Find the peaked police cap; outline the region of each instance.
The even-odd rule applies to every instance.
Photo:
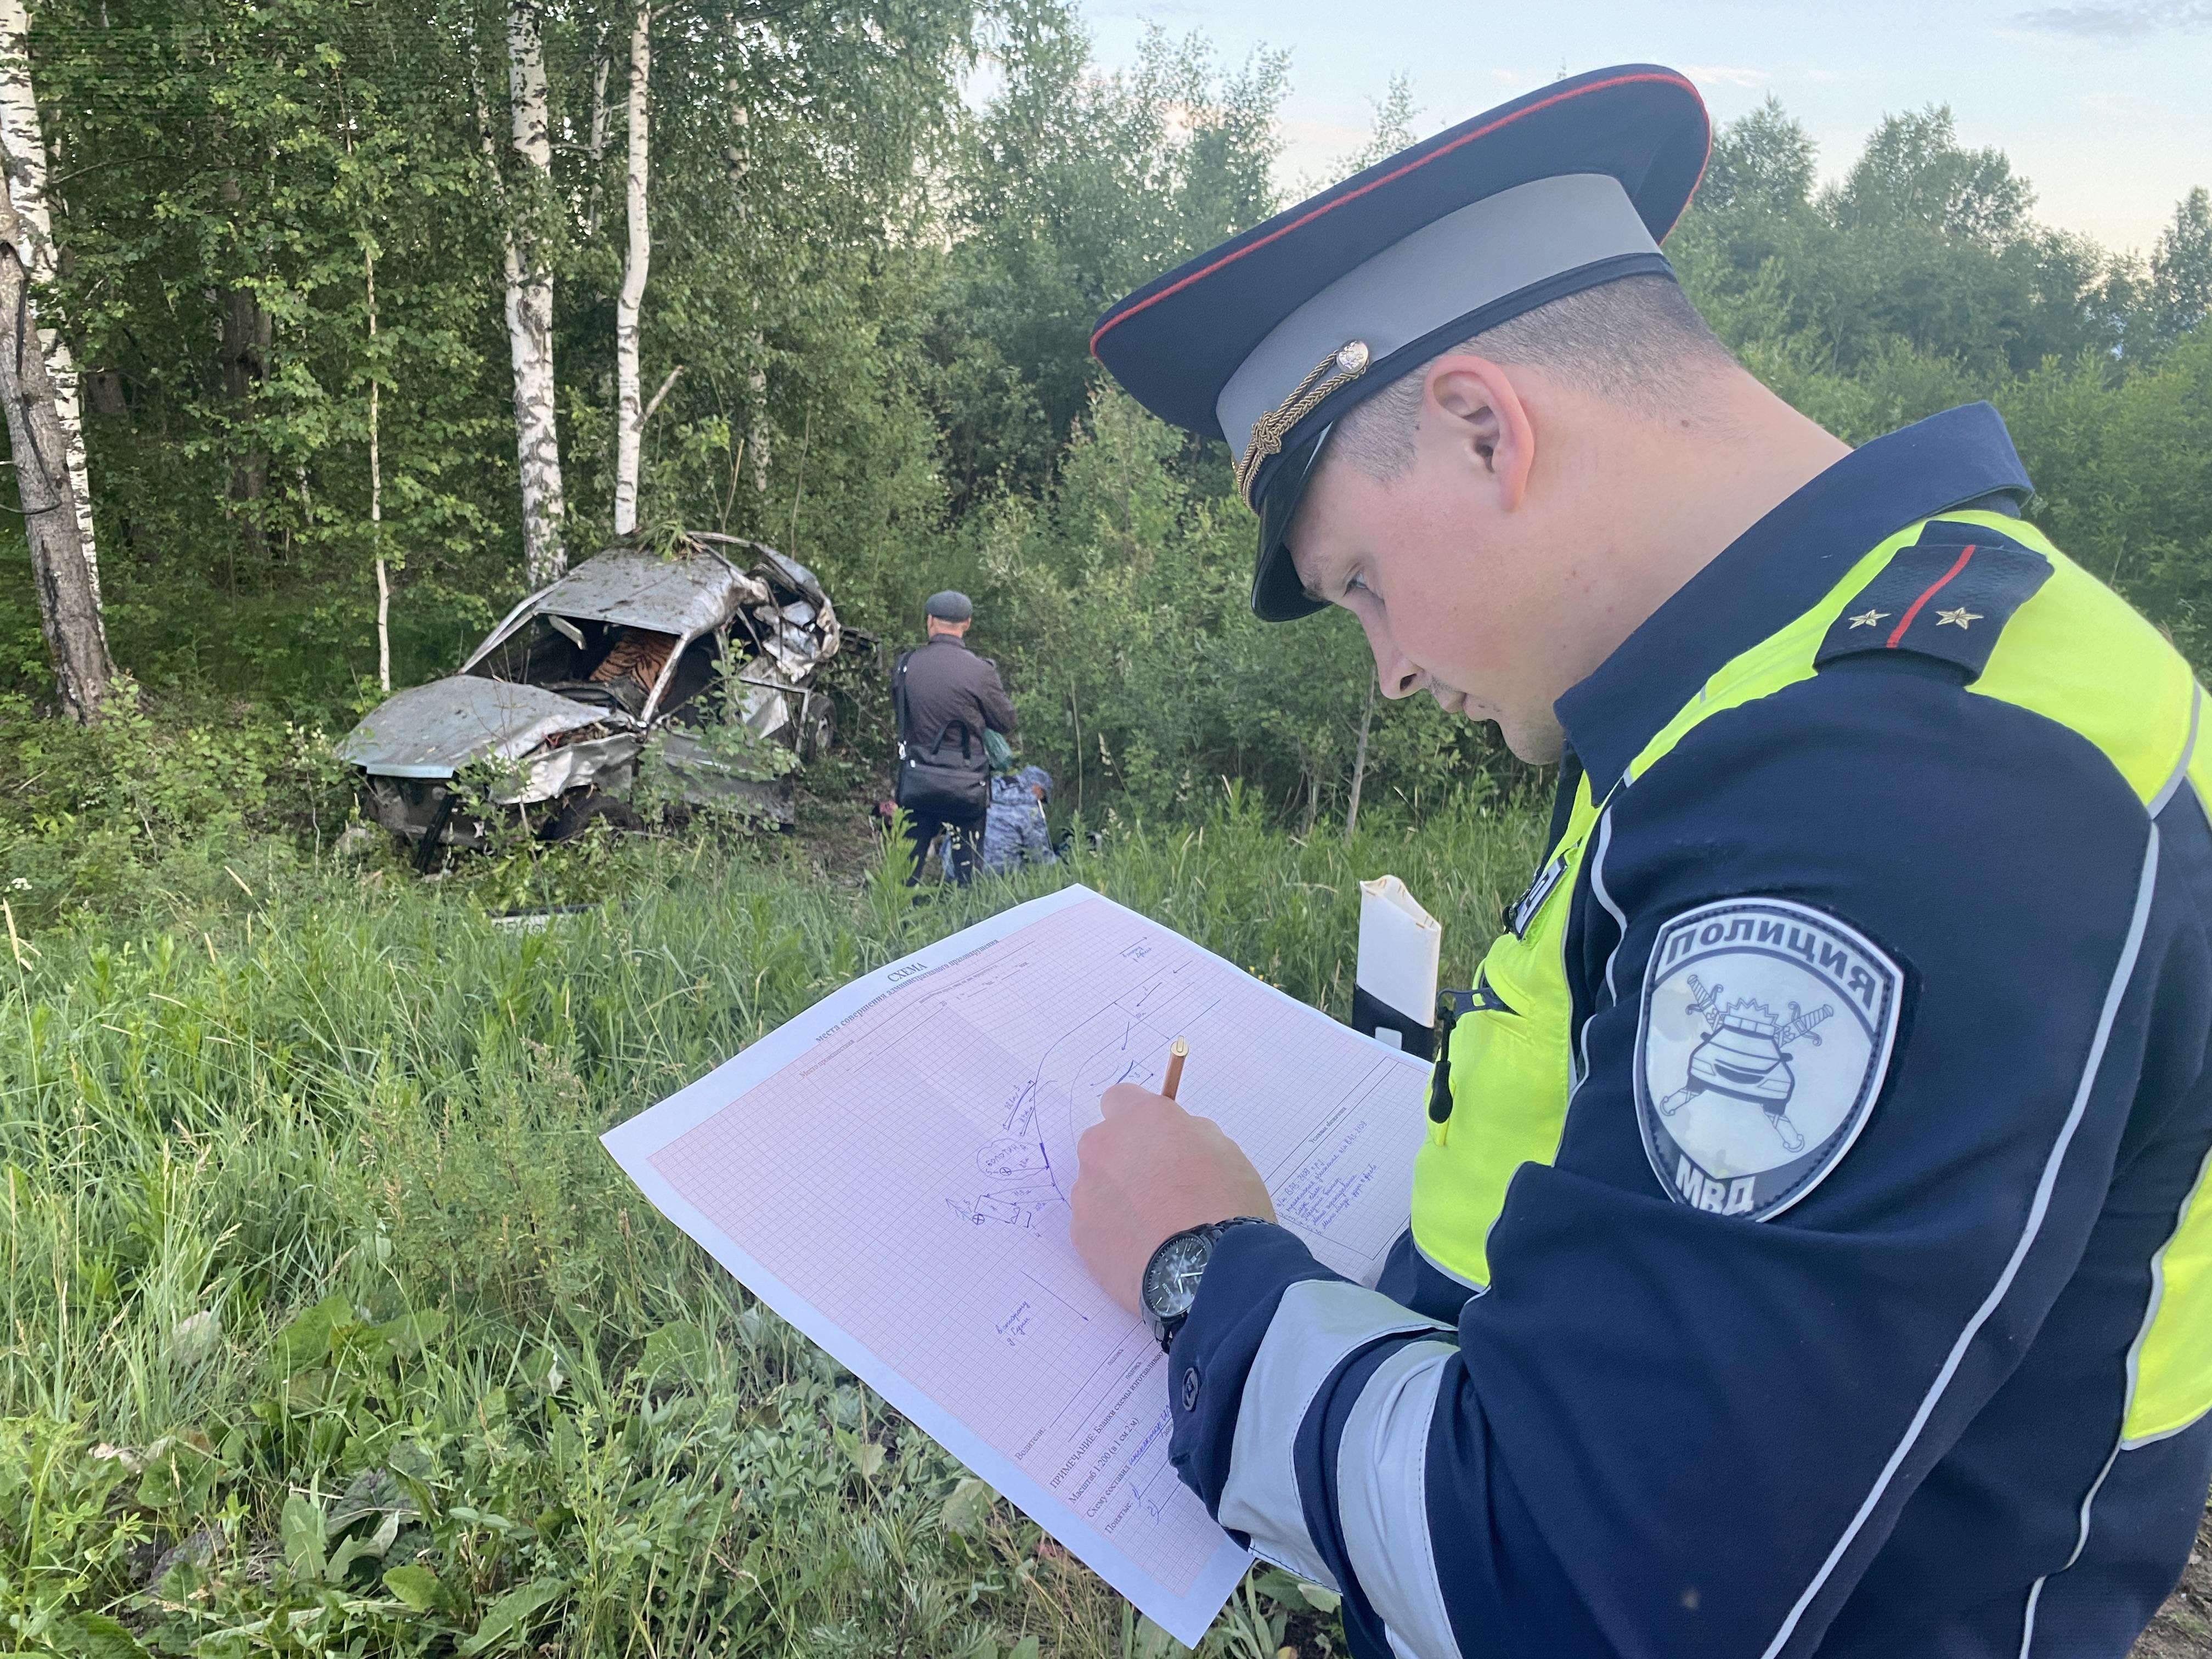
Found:
[[[1264,620],[1290,620],[1322,607],[1303,592],[1283,538],[1330,428],[1346,410],[1447,348],[1554,299],[1627,276],[1673,273],[1657,246],[1685,208],[1706,163],[1711,130],[1701,97],[1680,73],[1656,66],[1632,64],[1565,79],[1449,128],[1281,213],[1124,297],[1100,318],[1091,337],[1092,352],[1145,407],[1172,424],[1229,442],[1241,492],[1261,519],[1252,605]]]

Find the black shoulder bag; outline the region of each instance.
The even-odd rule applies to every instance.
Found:
[[[986,811],[989,796],[988,761],[979,763],[971,752],[976,743],[965,720],[949,722],[926,755],[908,742],[909,722],[907,693],[907,672],[912,653],[900,656],[894,674],[895,714],[899,726],[898,760],[894,799],[908,811],[944,819],[968,819]],[[957,762],[944,757],[945,746],[957,727],[959,736],[959,757]]]

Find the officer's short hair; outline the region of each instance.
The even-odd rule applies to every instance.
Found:
[[[1465,351],[1504,363],[1536,367],[1569,386],[1648,414],[1663,414],[1679,405],[1681,376],[1735,366],[1735,360],[1670,277],[1641,275],[1587,289],[1522,313],[1437,356]],[[1346,413],[1328,439],[1329,454],[1343,456],[1370,477],[1387,483],[1412,465],[1415,430],[1424,395],[1426,362]]]

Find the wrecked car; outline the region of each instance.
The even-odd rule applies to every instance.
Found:
[[[339,745],[339,756],[361,769],[366,815],[418,848],[418,865],[427,869],[438,847],[480,848],[489,838],[488,805],[512,809],[543,839],[565,839],[602,816],[621,825],[636,822],[627,801],[647,767],[659,798],[731,805],[783,828],[793,822],[792,767],[823,751],[831,738],[830,698],[813,684],[844,638],[832,605],[813,573],[763,544],[691,532],[670,552],[624,545],[598,554],[514,607],[453,676],[396,694],[369,714]],[[472,791],[455,781],[471,768]]]

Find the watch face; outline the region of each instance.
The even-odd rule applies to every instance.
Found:
[[[1173,1238],[1158,1250],[1147,1268],[1141,1289],[1143,1303],[1158,1318],[1167,1319],[1188,1313],[1195,1297],[1200,1279],[1211,1254],[1212,1242],[1207,1237],[1186,1235]]]

